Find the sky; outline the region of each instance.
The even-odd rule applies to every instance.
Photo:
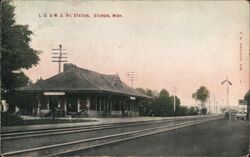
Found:
[[[131,71],[135,72],[135,77],[134,88],[138,87],[147,88],[159,91],[164,88],[173,94],[173,89],[176,88],[176,94],[181,100],[182,105],[191,106],[195,104],[192,94],[202,85],[206,86],[210,92],[210,100],[211,110],[216,101],[219,107],[226,105],[226,85],[222,86],[221,82],[227,78],[233,83],[230,87],[230,105],[238,105],[238,99],[242,99],[249,87],[249,3],[245,1],[128,1],[89,1],[65,0],[39,1],[17,0],[14,1],[17,24],[27,24],[33,32],[32,41],[30,44],[34,49],[42,51],[40,55],[41,60],[37,66],[24,71],[34,82],[41,77],[44,79],[54,76],[58,73],[58,64],[51,62],[52,53],[52,49],[57,48],[60,43],[67,53],[67,61],[80,67],[106,74],[114,74],[118,73],[122,80],[129,85],[131,84],[126,73]],[[240,62],[240,43],[242,43],[242,59]],[[49,17],[50,14],[62,15],[64,17]],[[82,15],[84,17],[74,17],[74,14]],[[111,17],[103,17],[103,15],[109,14]],[[101,15],[102,17],[94,17],[95,14]],[[72,16],[66,18],[66,13]],[[119,15],[117,17],[112,17],[113,14]],[[240,64],[242,64],[242,70],[240,70]]]

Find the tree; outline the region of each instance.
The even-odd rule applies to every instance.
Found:
[[[3,99],[6,99],[8,103],[11,101],[10,96],[13,100],[12,94],[14,90],[29,83],[29,79],[20,69],[28,69],[32,67],[37,65],[40,60],[38,56],[40,52],[31,48],[29,44],[31,40],[32,31],[29,30],[28,25],[17,25],[15,19],[14,6],[12,6],[10,1],[4,1],[0,4],[2,4],[1,16],[2,20],[2,35],[1,52],[2,50],[1,59],[1,75],[2,95]],[[17,73],[13,71],[20,71]]]
[[[35,81],[37,82],[35,83],[39,83],[43,82],[43,78],[41,77]]]
[[[136,89],[138,91],[152,97],[152,99],[148,101],[145,101],[141,107],[140,105],[140,115],[147,116],[153,116],[151,115],[164,117],[169,116],[185,116],[190,114],[188,113],[190,113],[188,108],[184,106],[181,106],[181,100],[176,95],[175,97],[176,111],[174,111],[174,95],[170,96],[169,92],[165,89],[162,89],[159,94],[157,91],[148,89],[138,88]],[[191,115],[195,115],[198,114],[198,111],[194,109],[191,111]]]
[[[153,98],[156,98],[159,94],[156,90],[152,90],[147,88],[145,92],[145,94]]]
[[[209,91],[205,86],[201,86],[199,89],[198,88],[194,94],[193,92],[192,98],[196,99],[194,100],[199,100],[201,103],[201,109],[206,108],[205,104],[210,95]],[[202,111],[203,115],[205,113],[205,109],[203,113]]]
[[[247,102],[247,120],[249,120],[250,108],[250,90],[247,90],[249,91],[245,94],[244,98]]]
[[[187,116],[189,111],[187,107],[185,106],[180,106],[177,111],[176,115],[179,116]]]
[[[158,96],[158,92],[156,90],[152,90],[147,88],[147,89],[140,88],[136,88],[136,90],[144,94],[153,98],[154,98]]]
[[[153,112],[155,116],[174,116],[174,112],[173,103],[171,103],[171,98],[168,91],[166,89],[162,89],[160,92],[159,97],[156,98],[155,101],[152,102]]]
[[[169,97],[170,96],[169,92],[165,89],[163,89],[160,91],[160,95],[158,96],[163,97]]]
[[[192,107],[194,106],[190,107],[188,111],[188,115],[198,115],[198,108],[196,107]]]
[[[139,105],[139,112],[141,116],[152,116],[153,112],[153,108],[152,103],[157,97],[159,95],[157,91],[153,90],[147,88],[147,89],[140,88],[136,88],[136,90],[148,96],[152,97],[152,99],[144,101],[140,107]]]
[[[136,90],[144,94],[147,92],[142,88],[136,88]]]
[[[206,115],[207,113],[207,108],[202,108],[200,112],[201,112],[202,115]]]

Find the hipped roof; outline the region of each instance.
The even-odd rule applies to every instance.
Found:
[[[99,93],[106,92],[115,94],[119,94],[138,97],[145,98],[152,98],[130,87],[120,80],[120,79],[118,75],[108,75],[102,74],[75,66],[72,66],[72,67],[68,69],[63,72],[45,80],[40,81],[37,83],[26,86],[27,87],[22,87],[18,89],[19,91],[30,92],[56,91],[73,92],[94,92]],[[114,84],[116,81],[118,84],[116,87]]]

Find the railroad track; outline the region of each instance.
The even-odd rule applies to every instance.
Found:
[[[123,124],[109,124],[105,125],[93,126],[81,127],[71,128],[55,129],[36,131],[31,131],[16,133],[7,133],[3,134],[2,140],[13,140],[23,138],[28,138],[32,137],[32,138],[44,136],[49,136],[53,135],[55,136],[59,134],[65,134],[79,132],[98,131],[98,130],[119,128],[128,127],[138,126],[142,126],[156,124],[161,125],[156,127],[151,127],[122,132],[109,135],[97,136],[87,138],[73,141],[56,144],[51,144],[49,145],[32,148],[13,151],[5,152],[1,155],[6,156],[61,156],[70,155],[70,153],[78,151],[82,151],[88,149],[96,147],[132,139],[150,135],[176,129],[190,126],[195,125],[217,119],[222,117],[215,116],[207,117],[192,118],[186,119],[188,118],[177,118],[158,121],[140,122],[129,123]]]
[[[107,124],[102,124],[94,126],[84,126],[72,128],[53,129],[42,130],[32,131],[21,132],[7,133],[3,133],[2,136],[2,141],[8,140],[12,140],[16,139],[32,137],[45,136],[53,135],[66,134],[81,132],[96,131],[106,129],[120,128],[127,127],[137,126],[153,124],[165,123],[175,121],[172,119],[170,120],[153,121],[147,122],[137,122],[121,124],[120,123],[114,124],[115,123]]]
[[[79,132],[96,131],[104,129],[120,128],[125,127],[137,126],[153,124],[165,123],[169,122],[186,120],[186,118],[182,117],[177,117],[170,119],[156,120],[158,121],[153,120],[149,121],[135,122],[115,123],[105,124],[93,125],[81,126],[73,127],[57,128],[38,130],[32,130],[17,132],[6,132],[2,133],[2,141],[15,139],[33,137],[44,136],[53,135],[66,134]],[[197,119],[197,117],[189,117],[189,119]],[[202,116],[198,118],[207,118]]]

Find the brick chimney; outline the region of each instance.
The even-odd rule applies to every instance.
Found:
[[[76,68],[76,65],[69,63],[65,63],[63,67],[63,70],[64,72],[70,69],[75,68]]]

